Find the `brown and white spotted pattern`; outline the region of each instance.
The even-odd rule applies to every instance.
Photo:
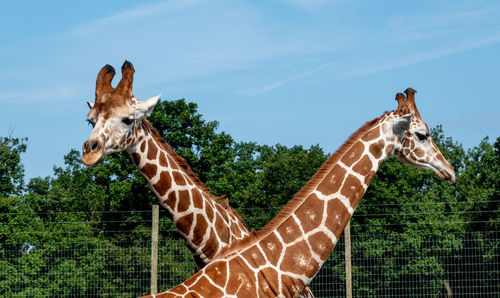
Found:
[[[106,154],[126,150],[158,198],[160,203],[169,213],[179,231],[192,251],[198,267],[203,267],[219,254],[226,247],[236,240],[241,239],[248,235],[248,230],[239,216],[226,202],[219,200],[208,192],[207,188],[198,179],[183,159],[172,150],[158,134],[145,117],[149,116],[159,99],[159,95],[142,102],[135,99],[132,93],[132,86],[134,69],[131,63],[126,61],[122,67],[122,79],[115,89],[110,85],[115,72],[109,64],[102,68],[97,78],[95,104],[89,104],[88,120],[94,127],[91,137],[83,145],[83,160],[86,165],[94,165]]]
[[[110,85],[116,71],[109,64],[102,68],[98,75],[96,83],[96,103],[89,103],[88,121],[94,126],[91,136],[83,145],[83,162],[89,166],[97,163],[105,155],[120,151],[126,150],[144,177],[164,208],[168,210],[170,216],[192,252],[198,269],[202,268],[216,257],[232,243],[248,236],[248,230],[238,214],[228,205],[227,201],[222,201],[213,196],[185,162],[183,158],[170,148],[146,119],[158,102],[159,96],[143,101],[138,101],[132,94],[134,67],[126,60],[122,67],[122,78],[115,89]],[[309,288],[305,288],[301,297],[314,297]]]
[[[389,157],[395,157],[411,165],[434,170],[440,178],[454,182],[455,174],[452,166],[444,158],[431,139],[427,126],[421,119],[414,102],[414,89],[406,89],[407,98],[402,94],[398,94],[398,109],[384,114],[380,117],[368,122],[350,137],[338,151],[333,154],[307,184],[268,225],[245,240],[235,244],[222,256],[181,284],[165,292],[152,296],[156,297],[296,297],[304,287],[310,283],[332,250],[382,162]]]

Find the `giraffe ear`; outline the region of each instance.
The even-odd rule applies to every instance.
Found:
[[[94,105],[94,103],[88,101],[87,104],[89,107],[89,109],[92,109]]]
[[[404,138],[405,133],[409,128],[413,114],[414,113],[409,113],[411,114],[406,114],[394,120],[393,125],[393,132],[397,137],[401,139],[403,136]]]
[[[138,102],[138,103],[136,107],[136,118],[140,119],[141,118],[150,116],[154,108],[158,103],[161,96],[161,94],[158,95],[143,101]]]

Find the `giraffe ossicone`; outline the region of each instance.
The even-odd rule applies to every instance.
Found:
[[[241,218],[228,204],[227,200],[223,201],[209,192],[208,188],[202,183],[188,165],[161,137],[146,118],[150,115],[160,99],[160,95],[141,101],[136,99],[132,91],[133,77],[135,70],[131,62],[125,61],[121,69],[123,77],[114,89],[111,84],[115,71],[112,66],[106,65],[99,72],[96,82],[95,103],[87,102],[90,109],[86,119],[94,126],[90,138],[84,142],[82,160],[86,165],[91,166],[99,162],[103,156],[116,152],[126,150],[154,193],[158,198],[160,203],[167,211],[194,256],[196,267],[200,269],[213,260],[234,242],[248,236],[249,232]],[[304,297],[314,297],[308,288],[304,292]]]
[[[262,229],[242,240],[234,243],[218,258],[183,283],[169,290],[152,296],[156,297],[295,297],[309,284],[333,249],[375,174],[385,159],[394,157],[409,165],[434,171],[440,179],[455,182],[455,173],[453,167],[444,157],[433,141],[426,123],[422,120],[415,104],[415,90],[408,88],[405,95],[401,93],[396,94],[398,105],[397,110],[388,112],[366,123],[359,129],[330,157],[310,180],[278,214]]]

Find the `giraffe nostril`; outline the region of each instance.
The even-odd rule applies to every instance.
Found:
[[[98,149],[98,142],[94,142],[92,145],[91,150],[94,151],[97,149]]]

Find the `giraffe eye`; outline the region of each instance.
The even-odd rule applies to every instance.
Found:
[[[127,125],[130,125],[132,123],[132,119],[131,119],[127,117],[125,118],[123,118],[122,121],[124,123]]]
[[[426,140],[427,139],[427,135],[420,133],[417,132],[415,133],[419,141],[423,141],[422,142]]]
[[[87,120],[88,124],[92,126],[93,128],[95,125],[96,124],[92,121],[87,119],[86,122]]]

